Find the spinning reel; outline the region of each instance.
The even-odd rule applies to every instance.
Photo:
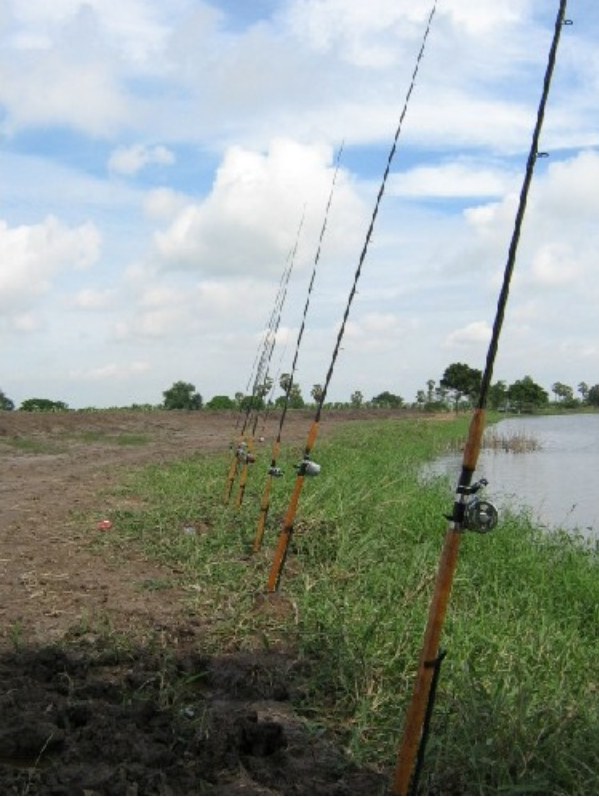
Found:
[[[319,475],[321,471],[321,466],[315,462],[310,459],[309,457],[305,457],[299,464],[295,466],[296,471],[298,476],[314,477]]]
[[[250,464],[255,462],[255,457],[252,453],[248,451],[248,444],[244,441],[239,444],[236,451],[236,456],[239,463],[244,464]]]
[[[463,529],[472,531],[483,534],[490,532],[496,527],[498,520],[498,512],[495,506],[489,501],[479,498],[477,494],[480,490],[488,485],[488,481],[484,477],[474,484],[468,487],[459,486],[457,492],[461,494],[469,497],[463,504],[458,504],[461,508],[463,512],[461,523]],[[450,517],[449,520],[456,520],[456,516]]]

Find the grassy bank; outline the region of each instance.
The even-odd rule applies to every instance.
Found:
[[[445,524],[443,514],[451,510],[452,488],[440,481],[424,487],[417,478],[422,463],[466,436],[467,418],[449,421],[411,420],[351,424],[315,449],[315,458],[322,466],[322,474],[305,485],[293,545],[278,597],[267,599],[264,594],[275,538],[289,495],[301,448],[286,450],[280,460],[286,475],[274,483],[269,525],[261,553],[250,555],[269,451],[259,452],[241,510],[222,506],[228,456],[199,457],[167,467],[156,466],[134,476],[123,488],[123,503],[136,507],[113,514],[114,532],[102,538],[104,544],[120,547],[124,557],[130,544],[141,545],[147,554],[178,566],[193,611],[206,622],[206,646],[216,650],[290,649],[301,664],[295,693],[299,707],[315,729],[325,727],[339,733],[357,760],[392,769],[412,685]],[[565,535],[540,533],[525,516],[503,517],[493,535],[468,534],[463,544],[443,644],[447,648],[422,786],[424,793],[463,794],[599,794],[599,680],[597,676],[599,601],[596,555]]]

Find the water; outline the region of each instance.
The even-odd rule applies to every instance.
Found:
[[[527,507],[540,525],[551,528],[557,527],[581,533],[589,539],[599,539],[599,498],[597,494],[599,467],[599,414],[583,414],[529,417],[509,419],[492,426],[501,437],[516,434],[534,438],[541,446],[540,450],[518,453],[481,449],[474,481],[484,476],[489,482],[483,497],[494,502],[499,508],[512,507],[516,508]],[[427,469],[427,473],[438,475],[447,474],[454,488],[463,458],[459,453],[438,459]]]

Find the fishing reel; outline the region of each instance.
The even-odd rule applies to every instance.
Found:
[[[248,451],[248,447],[246,442],[241,442],[237,448],[236,452],[236,456],[239,463],[244,464],[250,464],[255,462],[255,456]]]
[[[296,471],[298,476],[314,477],[319,475],[321,471],[321,466],[315,462],[310,459],[309,457],[305,457],[299,464],[294,467]]]
[[[274,478],[279,478],[283,476],[283,472],[281,468],[275,466],[271,466],[268,471],[268,475]]]
[[[464,527],[469,530],[484,534],[490,532],[496,527],[498,520],[498,512],[495,506],[490,502],[486,500],[482,500],[475,496],[466,504],[466,508],[464,520]]]
[[[461,527],[465,530],[473,531],[478,533],[485,534],[493,530],[498,522],[498,512],[495,506],[489,501],[480,498],[477,494],[480,490],[488,485],[488,481],[484,477],[469,487],[459,486],[457,492],[468,497],[464,503],[457,503],[454,509],[454,515],[447,518],[454,521],[461,521]]]

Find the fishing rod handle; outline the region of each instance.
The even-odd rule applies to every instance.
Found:
[[[434,672],[433,664],[438,654],[440,639],[450,597],[462,534],[452,524],[447,530],[436,579],[433,598],[430,607],[427,625],[411,702],[407,714],[402,743],[399,751],[393,786],[393,795],[408,795],[415,761],[420,743]]]
[[[279,584],[282,571],[293,532],[293,526],[305,478],[303,475],[298,475],[283,524],[279,537],[273,561],[269,575],[267,587],[267,591],[271,593],[277,591]]]

